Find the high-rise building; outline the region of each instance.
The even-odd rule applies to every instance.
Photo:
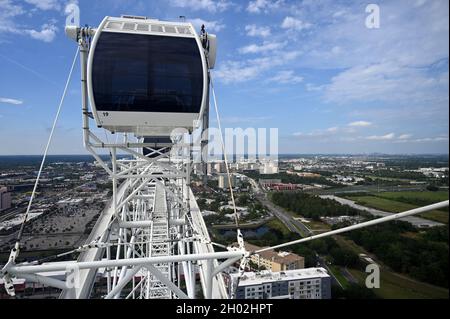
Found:
[[[226,189],[230,187],[229,184],[228,175],[226,174],[221,174],[223,175],[219,175],[218,182],[218,184],[219,188]],[[234,174],[230,174],[231,184],[232,188],[236,186],[236,175]]]
[[[245,272],[238,281],[238,274],[230,274],[229,292],[231,294],[237,283],[238,285],[236,292],[236,299],[331,299],[331,279],[327,272],[324,268],[304,268],[306,269],[291,270],[280,272],[263,271],[258,273],[252,272]]]
[[[214,166],[215,172],[220,174],[221,173],[226,173],[226,167],[224,162],[218,162],[214,164]]]
[[[4,186],[0,186],[0,211],[2,211],[11,208],[11,194],[8,190],[8,188]]]
[[[274,161],[266,161],[264,162],[263,162],[260,168],[260,174],[277,174],[279,171],[278,166],[278,162]]]
[[[209,162],[207,164],[207,174],[211,175],[211,174],[215,172],[213,163]]]

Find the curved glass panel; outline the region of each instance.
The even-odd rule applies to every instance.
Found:
[[[92,82],[95,104],[98,111],[156,112],[167,112],[196,113],[200,112],[203,90],[203,71],[201,57],[197,43],[194,38],[170,37],[162,36],[102,32],[96,46],[93,59]]]

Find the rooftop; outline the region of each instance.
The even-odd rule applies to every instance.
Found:
[[[289,270],[281,272],[262,271],[258,273],[254,272],[245,272],[240,279],[239,286],[243,286],[258,285],[265,283],[283,281],[300,280],[305,279],[324,278],[329,277],[327,271],[323,268],[307,268],[303,269]],[[232,278],[238,276],[238,274],[231,274]]]
[[[277,252],[273,250],[269,250],[259,253],[258,254],[261,258],[273,261],[282,264],[288,264],[299,260],[303,260],[305,258],[294,253],[287,252],[281,251],[283,252]],[[246,250],[251,251],[255,251],[261,249],[261,247],[247,243],[245,243],[245,246]]]

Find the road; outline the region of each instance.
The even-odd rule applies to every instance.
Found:
[[[303,237],[307,236],[312,235],[311,230],[305,225],[299,221],[294,219],[289,212],[278,206],[274,204],[267,198],[267,194],[265,193],[254,179],[248,178],[253,189],[253,191],[257,199],[265,206],[269,209],[271,213],[281,221],[290,231],[298,234]]]
[[[392,215],[394,213],[383,211],[368,207],[356,204],[356,202],[351,200],[335,196],[336,195],[322,195],[319,197],[324,198],[333,199],[341,204],[346,205],[359,210],[367,212],[374,216],[381,217]],[[399,219],[409,223],[416,227],[427,227],[444,226],[444,224],[434,221],[428,220],[423,218],[412,216],[408,216],[410,217],[406,217]]]
[[[276,217],[292,232],[294,232],[302,236],[303,236],[302,232],[295,226],[294,221],[291,216],[282,211],[272,203],[263,195],[256,195],[257,199],[265,206],[269,209],[272,214]]]
[[[318,266],[319,266],[326,269],[328,273],[331,277],[332,281],[333,282],[341,287],[341,289],[344,289],[344,287],[340,281],[339,281],[335,275],[328,266],[326,261],[323,256],[321,256],[316,253],[317,263],[318,261]]]
[[[347,267],[340,267],[341,273],[346,279],[348,282],[354,284],[358,284],[358,280],[350,273]]]
[[[2,214],[0,217],[0,222],[2,222],[9,219],[13,218],[16,215],[24,213],[26,211],[26,207],[17,207],[6,213],[2,213]]]

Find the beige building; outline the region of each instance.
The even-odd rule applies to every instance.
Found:
[[[229,182],[228,175],[224,174],[218,176],[218,187],[222,189],[227,189],[230,187]],[[232,187],[236,187],[236,181],[237,183],[236,175],[234,174],[230,174],[231,186]]]
[[[257,265],[273,272],[277,272],[289,270],[302,269],[305,267],[304,261],[304,257],[298,255],[293,253],[285,252],[277,252],[273,250],[268,250],[251,256],[250,259],[253,263]],[[260,247],[246,243],[245,246],[247,251],[255,251],[261,249]]]

